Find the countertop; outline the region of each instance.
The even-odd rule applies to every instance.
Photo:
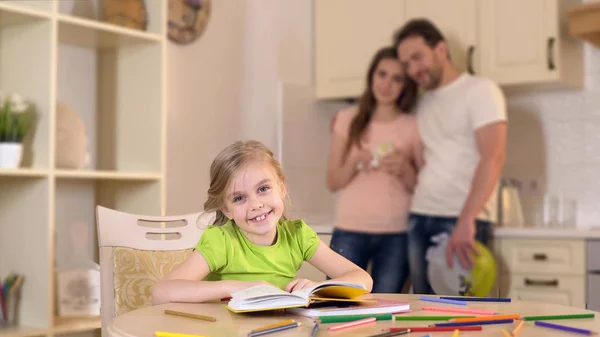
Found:
[[[496,227],[493,232],[493,236],[499,238],[554,238],[571,239],[575,238],[588,239],[600,239],[600,227],[596,227],[595,229],[577,228],[562,229],[527,227],[522,228],[500,227]],[[319,234],[332,234],[333,226],[331,221],[326,222],[312,221],[306,223]]]

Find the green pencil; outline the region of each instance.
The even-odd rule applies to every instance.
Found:
[[[393,317],[391,313],[390,314],[358,315],[352,315],[330,316],[322,316],[318,318],[318,322],[319,321],[324,324],[329,323],[340,323],[353,321],[368,318],[374,317],[378,320],[392,320]]]
[[[396,320],[401,321],[437,321],[439,320],[444,321],[456,318],[472,318],[476,316],[408,316],[400,315],[395,317]]]
[[[522,320],[528,321],[541,320],[550,320],[571,319],[593,318],[594,318],[596,314],[592,313],[588,313],[586,314],[581,314],[559,315],[537,316],[524,316],[523,315]]]

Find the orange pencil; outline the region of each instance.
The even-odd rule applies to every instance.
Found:
[[[518,314],[515,314],[511,315],[504,315],[484,316],[468,318],[456,318],[449,320],[452,322],[474,322],[481,321],[498,320],[515,319],[519,319],[521,316]]]
[[[371,318],[367,318],[353,321],[331,326],[327,329],[330,331],[334,331],[350,327],[352,327],[369,323],[374,322],[376,321],[376,317],[369,317]]]
[[[520,331],[522,328],[525,322],[526,321],[521,321],[518,325],[512,332],[512,336],[517,336]]]
[[[295,320],[291,319],[290,319],[277,323],[276,323],[259,328],[253,330],[250,332],[256,332],[274,328],[291,324],[295,322]]]

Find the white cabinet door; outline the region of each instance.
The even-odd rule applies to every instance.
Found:
[[[364,89],[369,62],[379,48],[385,45],[391,45],[393,33],[403,24],[403,0],[316,0],[314,4],[314,15],[315,93],[317,98],[347,98],[360,96]]]
[[[451,57],[454,65],[460,71],[478,72],[478,63],[476,57],[477,47],[476,49],[478,27],[477,26],[477,0],[404,0],[405,7],[403,11],[405,16],[406,21],[415,18],[426,18],[432,21],[433,24],[437,26],[445,37],[448,43]]]
[[[480,9],[479,22],[482,75],[491,78],[501,85],[544,84],[566,82],[578,86],[583,79],[582,74],[581,46],[561,28],[561,20],[565,20],[565,9],[576,1],[564,0],[489,0],[479,2]]]

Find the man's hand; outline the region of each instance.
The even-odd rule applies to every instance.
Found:
[[[286,285],[286,290],[287,292],[291,292],[302,289],[311,287],[317,284],[317,282],[302,278],[298,278],[293,280]]]
[[[467,269],[473,268],[473,254],[480,255],[474,244],[475,230],[475,225],[474,220],[463,220],[459,218],[458,222],[453,231],[447,246],[447,264],[451,269],[453,265],[453,255],[456,254],[462,266]]]

